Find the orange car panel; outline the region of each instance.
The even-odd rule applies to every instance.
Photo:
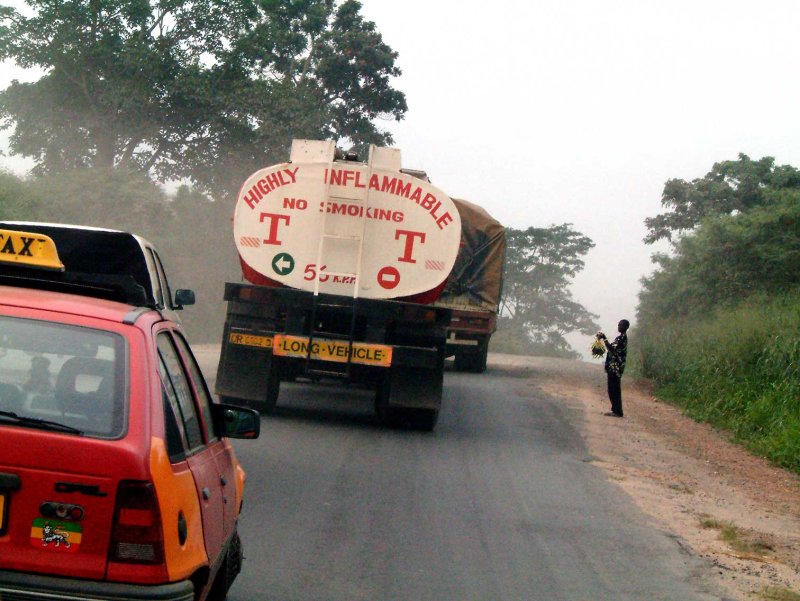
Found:
[[[171,465],[164,440],[154,437],[151,442],[150,462],[151,476],[156,487],[164,534],[165,557],[169,576],[172,581],[186,579],[199,568],[208,565],[208,558],[205,550],[202,519],[193,476],[186,462]],[[183,514],[187,530],[186,541],[182,545],[179,540],[179,514]]]

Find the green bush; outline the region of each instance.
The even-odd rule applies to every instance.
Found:
[[[682,406],[690,416],[730,431],[735,439],[780,465],[800,473],[800,291],[775,296],[755,295],[733,307],[721,308],[701,318],[650,320],[640,328],[632,348],[631,362],[636,373],[654,381],[659,395]]]
[[[0,219],[13,220],[33,220],[32,214],[42,203],[41,198],[32,190],[28,181],[14,174],[4,171],[0,171]]]

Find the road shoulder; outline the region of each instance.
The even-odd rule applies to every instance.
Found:
[[[490,368],[525,373],[525,384],[565,403],[583,417],[583,423],[578,424],[594,463],[606,471],[610,480],[624,489],[656,526],[669,533],[688,552],[703,559],[708,567],[706,576],[724,590],[727,598],[745,601],[774,598],[763,595],[766,591],[791,591],[800,595],[800,478],[751,454],[708,425],[695,423],[675,408],[656,399],[647,388],[628,378],[623,378],[624,419],[603,416],[609,408],[605,387],[605,375],[600,364],[552,359],[490,355]]]

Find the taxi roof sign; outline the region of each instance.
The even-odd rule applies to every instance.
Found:
[[[0,264],[21,266],[63,272],[65,268],[58,255],[56,245],[50,237],[42,234],[4,229],[0,229]]]

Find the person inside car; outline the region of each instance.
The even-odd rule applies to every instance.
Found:
[[[23,387],[25,391],[31,394],[46,395],[52,393],[53,389],[49,368],[50,368],[50,360],[43,356],[34,356],[31,360],[31,367],[28,378]]]

